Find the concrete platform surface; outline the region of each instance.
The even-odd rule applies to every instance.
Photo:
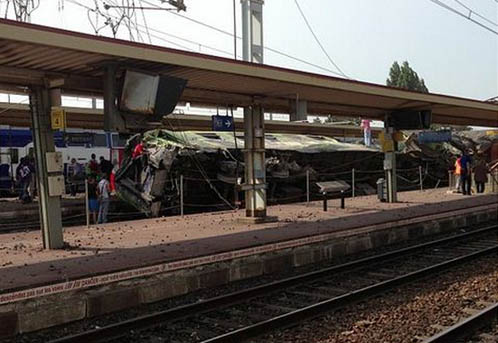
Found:
[[[279,222],[260,224],[244,224],[235,220],[244,216],[244,211],[198,214],[182,217],[168,217],[107,224],[90,227],[72,227],[65,230],[65,240],[68,244],[67,249],[50,251],[43,250],[39,231],[0,234],[0,295],[23,289],[58,283],[108,273],[173,261],[178,261],[273,243],[353,229],[360,230],[366,227],[413,218],[422,218],[443,213],[450,217],[454,211],[498,204],[498,194],[468,196],[447,193],[446,189],[399,193],[399,203],[391,204],[381,203],[373,195],[346,200],[346,210],[339,209],[339,199],[329,200],[329,212],[322,212],[322,202],[305,203],[273,206],[268,209],[269,215],[278,216]]]

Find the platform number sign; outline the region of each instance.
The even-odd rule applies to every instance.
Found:
[[[451,131],[449,130],[442,130],[438,131],[423,131],[419,133],[418,134],[418,142],[421,143],[438,143],[447,142],[451,141],[452,135]]]
[[[233,117],[225,116],[213,115],[212,118],[212,130],[215,131],[233,131],[234,127],[234,124]]]
[[[67,128],[66,127],[66,114],[65,110],[60,107],[52,107],[51,112],[51,126],[53,130],[58,130]]]

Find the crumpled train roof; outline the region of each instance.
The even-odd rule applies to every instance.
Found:
[[[159,129],[146,132],[144,135],[144,141],[149,146],[159,145],[160,146],[177,146],[181,148],[192,149],[201,152],[214,152],[221,150],[235,149],[235,145],[233,132],[195,131],[174,131]],[[340,151],[355,151],[378,152],[379,148],[375,147],[370,148],[357,144],[344,143],[330,137],[298,134],[266,134],[265,144],[265,148],[271,150],[286,150],[304,153],[339,152]],[[243,133],[236,132],[237,148],[244,149],[244,142]]]

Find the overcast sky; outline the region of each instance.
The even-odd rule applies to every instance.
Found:
[[[300,5],[326,50],[341,69],[353,79],[384,84],[390,67],[394,60],[402,61],[407,60],[424,80],[431,92],[479,99],[484,100],[498,95],[498,35],[488,31],[471,22],[440,7],[428,0],[299,0]],[[299,13],[294,0],[266,0],[264,7],[264,41],[267,46],[332,70],[335,70],[318,46]],[[149,28],[163,32],[151,31],[153,44],[184,48],[227,57],[233,57],[233,38],[165,11],[145,11]],[[34,12],[31,21],[35,23],[90,33],[94,32],[85,9],[73,3],[95,8],[94,0],[41,0],[41,7]],[[188,10],[180,14],[233,33],[233,0],[185,0]],[[498,3],[494,0],[459,0],[493,22],[498,22]],[[297,69],[334,75],[274,53],[265,50],[265,63]],[[454,0],[442,0],[461,12],[467,11]],[[240,34],[240,0],[236,0],[237,10],[238,34]],[[129,34],[123,25],[119,30],[119,37],[129,39]],[[143,25],[142,12],[137,12],[138,25]],[[148,42],[144,27],[140,26],[142,39]],[[105,28],[99,34],[112,36],[111,31]],[[184,38],[198,43],[191,43],[163,33]],[[0,10],[4,15],[5,3],[0,1]],[[498,31],[498,26],[484,22],[491,28]],[[121,3],[121,0],[110,0],[106,3]],[[160,4],[160,0],[147,0],[154,4]],[[223,51],[211,50],[210,46]],[[97,0],[101,4],[106,0]]]

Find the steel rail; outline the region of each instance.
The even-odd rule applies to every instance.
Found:
[[[132,330],[142,330],[160,325],[168,322],[177,321],[188,317],[246,301],[252,298],[266,295],[270,293],[337,273],[354,270],[374,263],[385,262],[406,255],[436,246],[495,231],[498,229],[498,224],[446,238],[441,239],[358,260],[335,266],[329,267],[319,270],[239,291],[205,300],[197,303],[182,306],[142,316],[106,326],[53,340],[49,343],[83,342],[82,343],[109,341],[124,336]],[[239,337],[251,337],[247,335],[261,334],[257,331],[261,329],[266,330],[276,323],[282,324],[290,314],[294,313],[295,318],[302,316],[306,313],[315,311],[328,306],[329,302],[333,300],[344,305],[351,301],[347,296],[354,295],[359,291],[355,291],[324,302],[319,303],[301,310],[295,311],[270,320],[241,329],[219,337],[220,341],[210,340],[205,342],[232,342],[232,337],[227,335],[233,334],[242,335]],[[362,290],[366,293],[379,290],[372,286]],[[397,278],[391,281],[393,285],[401,283],[401,278]]]
[[[424,343],[453,343],[460,339],[468,337],[480,329],[498,319],[498,303],[496,303],[470,317],[448,328],[442,332],[424,341]]]
[[[335,297],[289,313],[243,328],[206,340],[201,343],[213,343],[238,342],[258,336],[269,331],[286,328],[300,322],[320,315],[326,312],[346,306],[365,299],[374,295],[386,292],[398,286],[429,276],[446,269],[492,253],[498,253],[498,245],[489,248],[429,267],[386,281],[351,292],[342,296]]]

